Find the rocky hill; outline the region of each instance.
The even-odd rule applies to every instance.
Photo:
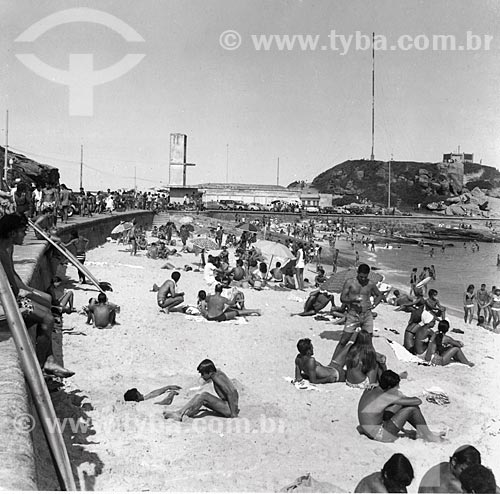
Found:
[[[12,174],[9,178],[13,181],[18,178],[23,182],[31,184],[32,183],[43,185],[47,183],[59,183],[59,173],[58,169],[49,165],[39,163],[21,154],[8,151],[8,157],[9,161],[12,160]],[[4,160],[5,148],[0,145],[0,162],[3,166]]]
[[[419,204],[425,204],[443,201],[463,194],[478,188],[492,196],[499,196],[500,186],[500,172],[495,168],[478,164],[457,162],[449,163],[439,163],[395,161],[391,163],[391,205],[403,208],[412,208]],[[331,193],[350,201],[355,196],[368,199],[374,203],[382,206],[387,205],[389,176],[389,162],[362,160],[348,160],[331,168],[317,176],[310,185],[323,193]]]

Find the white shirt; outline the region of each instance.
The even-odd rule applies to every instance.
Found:
[[[304,255],[302,248],[299,248],[297,251],[297,255],[295,267],[300,269],[301,268],[305,268]]]

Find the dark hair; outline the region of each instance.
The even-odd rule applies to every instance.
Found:
[[[370,371],[376,368],[377,364],[377,355],[372,343],[371,336],[368,332],[361,330],[358,334],[355,343],[349,351],[345,361],[345,365],[348,370],[357,367],[361,364],[361,372],[366,375]]]
[[[201,289],[198,293],[198,298],[201,300],[206,300],[206,295],[207,297],[206,291],[202,290]]]
[[[223,288],[222,284],[218,283],[217,285],[216,283],[215,289],[215,293],[222,293]]]
[[[381,471],[382,475],[383,483],[388,492],[407,492],[405,488],[413,482],[414,474],[413,467],[408,459],[402,454],[396,453],[385,463]]]
[[[360,264],[358,267],[358,271],[357,269],[358,274],[369,274],[370,272],[370,267],[366,264]]]
[[[277,268],[281,267],[281,263],[280,262],[276,262],[276,266],[275,264],[276,268]]]
[[[297,344],[297,348],[299,352],[301,355],[305,355],[312,346],[311,340],[308,338],[304,338],[299,340]]]
[[[462,489],[467,493],[496,493],[496,481],[493,472],[488,468],[480,464],[476,464],[468,467],[461,472],[459,476],[459,479],[462,485]]]
[[[485,322],[485,320],[484,316],[478,316],[478,321],[477,325],[479,325]]]
[[[138,388],[133,388],[128,390],[127,390],[125,394],[124,395],[124,400],[127,401],[134,401],[136,402],[143,401],[143,397],[142,396],[137,389]]]
[[[99,303],[102,303],[107,301],[107,295],[101,292],[98,295],[97,299]]]
[[[399,290],[395,289],[397,290],[393,290],[395,291],[393,292],[396,297],[398,297],[400,294]]]
[[[467,292],[472,289],[473,291],[474,289],[475,288],[473,284],[470,284],[467,288]]]
[[[267,264],[265,262],[261,262],[259,265],[259,271],[263,273],[266,273],[267,271]]]
[[[443,339],[445,335],[448,331],[450,326],[448,321],[444,320],[440,320],[438,324],[437,331],[438,331],[435,338],[436,350],[437,355],[441,355],[444,349],[443,344]]]
[[[400,376],[392,370],[385,370],[380,376],[379,381],[379,387],[385,391],[394,388],[400,383]]]
[[[176,282],[180,279],[181,275],[180,272],[176,271],[174,271],[171,276],[172,279]]]
[[[77,230],[72,230],[70,233],[70,234],[73,239],[78,238],[78,234]]]
[[[216,372],[216,368],[214,362],[208,359],[205,359],[198,365],[197,370],[200,374],[206,374],[214,372]]]
[[[463,445],[454,452],[451,458],[455,460],[458,465],[470,466],[478,464],[481,464],[481,455],[479,451],[474,447],[470,445]]]
[[[10,233],[27,226],[27,220],[25,216],[17,213],[12,214],[7,214],[0,218],[0,238],[8,239]]]
[[[430,289],[428,293],[429,298],[430,297],[434,296],[438,294],[438,291],[434,289]]]
[[[241,267],[242,265],[243,267],[243,260],[239,259],[236,261],[236,265]]]

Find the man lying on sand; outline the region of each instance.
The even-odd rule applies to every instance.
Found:
[[[420,493],[463,493],[462,486],[458,478],[463,470],[470,466],[481,464],[481,456],[479,451],[474,447],[470,445],[463,445],[456,450],[447,462],[442,462],[434,466],[427,471],[421,480],[418,491]]]
[[[334,294],[327,291],[317,289],[319,290],[312,291],[305,303],[303,312],[295,314],[291,314],[292,316],[296,315],[301,316],[312,316],[318,314],[322,310],[330,303],[332,304],[332,309],[334,306]]]
[[[155,404],[164,405],[170,405],[172,402],[175,396],[179,394],[178,391],[182,387],[175,385],[168,385],[161,388],[155,390],[143,396],[136,388],[129,389],[124,395],[124,401],[132,401],[139,402],[144,401],[155,398],[163,394],[168,391],[167,396],[162,400],[158,402],[155,402]]]
[[[159,288],[155,283],[153,286],[153,291],[157,291],[157,302],[159,307],[166,310],[167,313],[172,312],[183,312],[183,308],[178,306],[184,302],[184,292],[177,292],[177,283],[182,275],[178,271],[174,271],[171,276],[171,280],[166,280]]]
[[[93,324],[97,328],[102,329],[116,325],[116,315],[120,310],[119,306],[108,301],[107,296],[103,293],[99,293],[97,300],[93,299],[90,301],[87,311],[87,319],[86,324]]]
[[[356,487],[354,493],[387,493],[392,492],[407,493],[407,486],[409,486],[413,480],[414,476],[413,468],[409,460],[402,454],[396,453],[385,463],[381,471],[373,473],[363,478]]]
[[[184,416],[195,417],[203,406],[204,407],[223,417],[229,418],[233,418],[237,417],[239,413],[238,402],[239,396],[236,389],[231,381],[224,372],[216,368],[214,363],[210,359],[205,359],[198,365],[197,370],[205,381],[212,381],[217,397],[207,392],[203,392],[195,396],[185,405],[179,410],[170,412],[166,411],[163,413],[164,419],[171,419],[181,421]]]
[[[324,366],[313,357],[314,353],[313,344],[309,338],[305,338],[298,341],[297,346],[299,353],[295,359],[295,383],[305,379],[314,384],[322,384],[340,382],[345,382],[346,373],[343,369],[346,357],[351,345],[355,341],[357,334],[353,333],[351,339],[345,347],[343,352],[337,358],[337,360],[332,360],[328,366]]]
[[[418,436],[429,442],[442,442],[442,437],[432,432],[428,427],[419,407],[422,402],[418,397],[406,397],[399,390],[400,376],[393,371],[387,370],[382,373],[379,380],[379,386],[374,388],[365,390],[362,395],[358,405],[359,431],[375,441],[384,442],[395,442],[407,421],[415,428]],[[391,418],[384,420],[385,411],[393,413]]]

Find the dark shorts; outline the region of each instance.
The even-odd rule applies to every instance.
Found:
[[[215,321],[220,322],[225,321],[227,320],[226,315],[227,314],[223,313],[219,315],[214,317],[207,317],[207,320],[210,321]]]

